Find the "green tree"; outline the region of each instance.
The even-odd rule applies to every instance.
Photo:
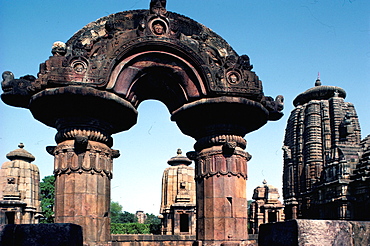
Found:
[[[124,211],[124,212],[120,214],[119,219],[120,222],[118,223],[136,223],[138,220],[136,216],[135,215],[135,214],[130,213],[126,211]]]
[[[45,176],[40,183],[41,202],[41,206],[42,212],[44,217],[40,218],[40,223],[54,223],[54,192],[55,188],[54,187],[55,177],[52,175],[48,176]]]
[[[122,205],[121,205],[117,202],[112,201],[111,204],[110,213],[111,211],[111,223],[133,223],[137,222],[137,219],[135,215],[126,211],[123,211],[122,213]]]
[[[147,218],[144,223],[149,225],[150,233],[155,234],[161,234],[161,220],[158,218],[159,217],[153,214],[150,214],[146,213],[147,217]]]
[[[121,213],[122,215],[122,205],[121,205],[117,202],[111,201],[110,208],[111,223],[120,223],[119,221],[119,217]]]
[[[114,234],[150,234],[150,229],[148,224],[134,223],[111,223],[111,233]]]

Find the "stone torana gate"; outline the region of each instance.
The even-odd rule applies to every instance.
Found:
[[[283,97],[279,96],[275,99],[264,96],[261,82],[253,71],[248,55],[239,56],[226,41],[209,29],[191,19],[166,10],[166,0],[151,0],[149,10],[126,11],[104,17],[85,26],[65,43],[58,42],[53,45],[52,56],[40,66],[38,77],[27,75],[18,79],[9,71],[3,73],[2,87],[4,92],[1,97],[6,104],[29,109],[35,118],[46,125],[57,129],[56,139],[57,147],[47,147],[47,151],[55,156],[54,173],[56,177],[55,223],[75,223],[83,226],[84,240],[87,245],[106,245],[110,240],[110,225],[109,214],[112,171],[112,159],[119,157],[119,151],[111,149],[113,142],[111,135],[129,129],[137,122],[137,108],[142,101],[153,98],[164,103],[171,114],[171,120],[176,122],[181,131],[195,139],[194,151],[187,155],[196,162],[197,238],[196,245],[244,245],[247,238],[247,206],[246,193],[247,165],[250,155],[244,151],[247,142],[243,137],[248,133],[258,129],[270,120],[278,120],[282,117]]]

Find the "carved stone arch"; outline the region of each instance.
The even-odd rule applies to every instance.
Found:
[[[113,68],[106,89],[122,97],[133,104],[136,109],[143,100],[150,99],[155,99],[163,102],[171,113],[185,104],[206,96],[210,92],[205,82],[206,78],[198,59],[191,57],[184,51],[178,48],[170,47],[167,43],[159,42],[150,42],[150,44],[142,44],[136,49],[135,53],[129,51],[124,55],[120,55],[117,63]]]

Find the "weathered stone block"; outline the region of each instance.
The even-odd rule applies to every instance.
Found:
[[[57,246],[78,246],[83,245],[82,231],[82,227],[74,224],[60,223],[62,224],[29,224],[17,225],[13,224],[3,225],[0,228],[0,245],[35,246],[46,246],[50,245]]]
[[[338,245],[355,246],[370,245],[370,222],[364,221],[350,221],[328,220],[290,220],[292,221],[266,224],[261,225],[258,240],[259,246],[268,246],[272,245],[277,246],[293,246],[300,245],[298,246],[319,245],[327,245],[340,246]]]

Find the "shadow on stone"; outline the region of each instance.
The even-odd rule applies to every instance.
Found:
[[[82,227],[78,225],[67,223],[61,223],[59,224],[29,224],[17,225],[13,224],[3,225],[0,226],[0,246],[11,246],[13,245],[20,246],[83,246]]]

